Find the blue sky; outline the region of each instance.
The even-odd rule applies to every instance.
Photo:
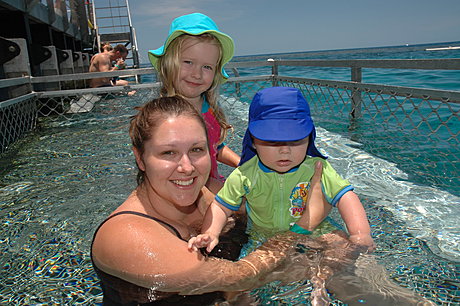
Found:
[[[142,62],[147,62],[147,50],[159,48],[164,42],[171,22],[177,16],[194,12],[201,12],[211,17],[223,32],[234,38],[236,48],[235,55],[244,55],[304,51],[328,50],[443,42],[460,41],[460,0],[286,0],[197,0],[193,1],[179,0],[131,0],[129,3],[131,12],[132,22],[135,28]]]

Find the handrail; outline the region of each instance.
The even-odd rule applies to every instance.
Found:
[[[341,60],[283,60],[269,59],[265,61],[231,62],[226,65],[226,68],[242,68],[246,67],[275,66],[300,66],[333,67],[366,68],[404,69],[440,70],[460,70],[460,58],[450,58],[448,59],[363,59]]]
[[[276,60],[270,59],[263,61],[229,62],[226,66],[227,69],[232,69],[237,77],[239,76],[238,68],[261,67],[265,66],[272,67],[272,75],[278,75],[278,66],[285,66],[324,67],[340,67],[352,69],[352,81],[356,82],[360,82],[362,78],[360,68],[367,68],[398,69],[440,70],[460,70],[460,58],[452,58],[450,59],[383,59],[373,60],[375,59],[365,60],[358,59],[350,60]],[[19,78],[23,80],[0,80],[0,88],[17,85],[9,82],[20,82],[17,84],[24,84],[29,81],[34,84],[51,82],[77,80],[81,80],[104,77],[110,77],[132,75],[138,75],[155,74],[156,70],[152,67],[150,68],[128,69],[105,72],[93,72],[72,74]]]
[[[72,95],[95,94],[111,93],[124,92],[128,92],[134,90],[143,89],[147,89],[160,88],[160,83],[156,83],[134,84],[133,85],[121,86],[104,87],[96,88],[72,89],[65,90],[47,91],[43,91],[35,93],[41,98],[48,98],[65,96]]]
[[[126,69],[107,72],[92,72],[72,74],[57,75],[53,75],[36,77],[30,77],[32,83],[36,84],[37,83],[42,83],[62,81],[80,80],[97,78],[106,77],[123,76],[152,74],[157,71],[153,68],[141,68],[139,69]]]
[[[342,67],[351,69],[351,81],[347,86],[353,87],[354,93],[351,98],[354,111],[352,117],[360,117],[359,111],[362,100],[361,92],[365,90],[364,86],[360,86],[362,83],[362,68],[369,68],[398,69],[440,70],[460,70],[460,58],[440,59],[362,59],[340,60],[277,60],[270,58],[265,61],[231,62],[226,67],[232,69],[238,78],[239,72],[237,68],[259,67],[266,66],[271,67],[272,73],[272,86],[277,86],[280,77],[285,78],[290,77],[280,76],[278,68],[282,66],[324,67]],[[384,87],[389,92],[401,90],[415,94],[419,96],[425,96],[430,95],[434,99],[439,101],[459,103],[460,93],[456,91],[444,91],[424,89],[419,89],[408,87],[386,86],[381,84],[377,85],[366,84],[366,88],[382,89]],[[305,82],[308,79],[302,78]],[[316,80],[324,82],[326,80]],[[332,81],[338,84],[338,81]],[[343,81],[342,85],[347,83]],[[291,77],[292,80],[296,78]]]
[[[264,61],[243,61],[241,62],[233,61],[227,64],[225,68],[233,70],[235,77],[228,79],[234,82],[258,79],[271,80],[274,86],[277,86],[278,68],[281,66],[342,67],[351,69],[351,81],[357,84],[361,84],[362,78],[362,68],[403,69],[436,70],[460,70],[460,58],[451,58],[447,59],[363,59],[341,60],[282,60],[268,59]],[[94,72],[70,74],[41,76],[36,77],[28,76],[0,80],[0,88],[5,88],[19,85],[81,80],[96,78],[107,77],[139,75],[156,74],[156,68],[150,67],[149,68],[129,69],[119,70],[107,72]],[[262,67],[264,66],[271,67],[272,71],[271,76],[270,74],[254,76],[240,76],[238,68],[247,68]],[[438,100],[449,101],[454,96],[454,100],[458,100],[458,91],[441,91],[436,96],[433,92],[429,93],[437,97]],[[354,103],[359,103],[360,98],[359,93],[362,89],[359,85],[354,87],[358,92],[353,97]],[[429,90],[427,89],[421,89],[420,92]]]
[[[13,105],[17,103],[23,102],[23,101],[31,99],[36,97],[38,95],[34,92],[33,92],[21,96],[4,101],[0,101],[0,110],[3,108]]]
[[[378,84],[362,83],[342,81],[319,79],[312,79],[297,77],[278,76],[278,80],[297,82],[304,82],[326,86],[340,88],[349,88],[358,91],[366,91],[371,90],[383,94],[395,95],[397,93],[404,93],[408,97],[425,99],[428,97],[432,100],[454,103],[460,104],[460,91],[452,91],[432,89],[400,86],[395,86]]]
[[[31,82],[30,77],[28,76],[23,76],[25,77],[20,77],[4,79],[0,79],[0,88],[4,88],[21,85],[28,84]]]

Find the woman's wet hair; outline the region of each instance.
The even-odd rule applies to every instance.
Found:
[[[144,146],[145,142],[151,139],[154,132],[163,122],[169,118],[174,117],[185,116],[191,118],[195,118],[203,128],[207,136],[207,131],[205,122],[203,118],[193,105],[183,98],[179,96],[174,96],[170,97],[161,97],[150,101],[141,106],[135,108],[139,112],[131,118],[129,133],[133,147],[136,148],[141,156],[144,152]],[[144,172],[138,168],[137,183],[139,184],[143,182],[144,178]]]

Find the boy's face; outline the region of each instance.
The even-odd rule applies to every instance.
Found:
[[[309,136],[301,140],[290,142],[273,142],[263,141],[253,137],[253,143],[259,157],[263,164],[269,168],[277,172],[284,173],[299,165],[305,158],[309,142]]]

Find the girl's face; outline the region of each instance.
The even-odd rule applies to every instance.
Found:
[[[287,142],[273,142],[263,141],[253,137],[253,143],[259,157],[259,158],[264,165],[273,170],[280,173],[284,173],[299,165],[305,158],[309,142],[309,136],[299,141]]]
[[[177,117],[169,117],[158,126],[153,133],[150,140],[146,141],[144,145],[144,152],[141,156],[136,149],[134,151],[139,168],[145,172],[145,181],[158,197],[176,206],[189,206],[195,202],[201,189],[207,181],[211,165],[205,129],[200,124],[197,119],[182,115]]]
[[[218,46],[209,42],[203,42],[193,38],[187,38],[183,43],[180,54],[180,71],[178,77],[174,85],[177,91],[192,103],[197,102],[201,103],[201,94],[208,90],[212,85],[220,55],[220,51]]]

